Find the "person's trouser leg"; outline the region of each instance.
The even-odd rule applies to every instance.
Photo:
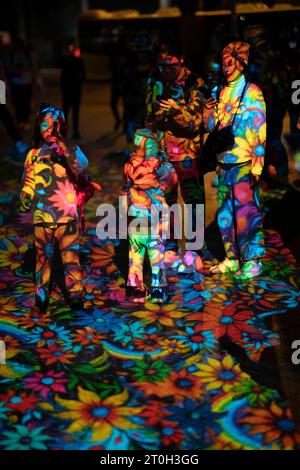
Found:
[[[136,234],[129,234],[129,266],[128,275],[127,286],[135,287],[142,290],[144,289],[143,278],[143,265],[146,247],[145,242],[145,238]]]
[[[13,102],[15,110],[15,115],[17,124],[19,125],[22,121],[23,114],[22,113],[23,100],[22,91],[22,86],[12,84],[11,87]]]
[[[74,134],[79,134],[79,116],[81,100],[81,89],[79,88],[79,89],[74,91],[73,102],[73,130]]]
[[[227,258],[231,259],[235,259],[239,258],[239,250],[236,237],[233,192],[230,170],[226,170],[220,169],[218,175],[218,186],[217,203],[218,207],[217,212],[217,220]]]
[[[66,125],[68,124],[68,117],[71,105],[71,101],[69,92],[63,89],[62,90],[62,104],[63,112],[65,117]]]
[[[147,249],[151,267],[151,287],[163,287],[167,286],[166,267],[165,269],[164,259],[165,245],[161,241],[157,240],[150,239],[147,245]]]
[[[1,106],[0,104],[0,119],[5,127],[8,133],[12,139],[15,143],[21,140],[21,136],[16,126],[13,118],[11,114],[6,105],[2,104]]]
[[[26,123],[30,122],[29,121],[30,107],[32,95],[32,84],[22,85],[22,99],[21,108],[20,113],[21,111],[21,122]]]
[[[170,212],[170,222],[169,226],[170,234],[169,238],[166,241],[166,251],[169,250],[175,251],[177,252],[179,247],[178,244],[178,239],[175,232],[176,218],[173,212]],[[174,186],[170,189],[170,190],[165,193],[166,202],[169,208],[175,204],[175,206],[178,202],[178,185]],[[176,228],[179,229],[179,227]]]
[[[259,208],[259,187],[257,184],[254,188],[250,186],[250,167],[246,166],[233,170],[233,179],[234,206],[236,225],[236,233],[241,259],[245,261],[261,258],[265,255],[264,237],[263,232],[262,215]]]
[[[50,228],[42,226],[34,226],[34,241],[36,249],[36,274],[35,278],[36,286],[36,301],[43,303],[48,301],[50,285],[51,271],[53,257],[54,251],[54,247],[55,241],[54,230]]]
[[[121,97],[118,87],[114,86],[113,85],[111,91],[111,95],[110,104],[112,113],[115,119],[116,123],[120,123],[121,122],[121,118],[118,107],[119,101]]]
[[[204,236],[205,216],[204,207],[205,203],[204,182],[203,176],[199,176],[199,159],[191,159],[187,157],[182,162],[174,162],[174,167],[177,173],[180,185],[182,197],[185,205],[189,209],[187,212],[187,219],[185,222],[185,229],[187,229],[187,223],[189,223],[189,229],[192,232],[190,237],[185,241],[194,244],[197,240],[196,250],[202,249],[204,242]],[[197,221],[197,214],[199,218]],[[198,220],[200,220],[200,227]],[[197,235],[191,235],[197,233]]]
[[[78,298],[82,298],[83,290],[82,291],[81,272],[81,268],[79,258],[79,237],[78,226],[76,222],[60,225],[55,231],[55,237],[58,243],[59,248],[64,269],[65,282],[68,293],[71,299]]]

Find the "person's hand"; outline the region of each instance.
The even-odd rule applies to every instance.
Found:
[[[66,148],[66,139],[62,136],[58,134],[54,134],[53,132],[49,138],[49,143],[51,144],[55,144],[61,147]]]
[[[252,188],[258,185],[260,180],[260,175],[255,174],[251,173],[250,174],[250,187]]]
[[[162,110],[165,112],[170,113],[173,111],[180,111],[181,108],[180,107],[173,99],[170,99],[166,100],[161,100],[159,103],[161,111]]]
[[[215,99],[211,97],[210,99],[209,97],[209,99],[205,101],[204,106],[205,110],[207,111],[211,111],[215,108],[217,104],[217,100],[215,100]]]
[[[21,194],[20,207],[20,211],[22,212],[26,212],[30,210],[31,208],[31,200],[29,196],[25,193],[26,194]]]
[[[165,111],[158,106],[155,112],[156,119],[157,118],[163,118],[165,113]]]
[[[63,155],[68,156],[69,154],[66,140],[63,136],[54,134],[53,133],[48,143],[54,151],[56,151],[58,155]]]

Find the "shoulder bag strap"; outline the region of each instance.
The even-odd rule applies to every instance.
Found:
[[[237,113],[240,107],[240,105],[245,94],[247,86],[248,86],[248,82],[246,82],[246,83],[240,96],[240,97],[237,108],[236,107],[236,112],[235,112],[233,120],[231,125],[233,126],[234,123],[236,118]]]

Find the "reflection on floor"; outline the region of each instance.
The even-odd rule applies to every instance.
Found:
[[[84,267],[85,311],[73,315],[64,303],[59,286],[59,271],[54,274],[55,281],[49,312],[42,315],[34,308],[33,253],[30,249],[31,238],[13,215],[16,184],[14,180],[4,181],[3,175],[16,171],[7,166],[1,175],[0,200],[4,215],[1,237],[0,265],[1,269],[0,338],[6,342],[7,362],[0,366],[0,449],[194,449],[295,449],[300,443],[300,434],[296,424],[300,422],[299,409],[299,367],[291,362],[292,342],[300,338],[299,306],[300,302],[299,275],[293,255],[283,244],[279,233],[271,229],[266,232],[267,253],[263,275],[247,283],[235,282],[232,277],[210,276],[207,269],[213,260],[207,250],[204,273],[180,276],[169,271],[170,302],[163,306],[152,305],[134,306],[125,300],[124,281],[126,250],[116,242],[100,242],[95,235],[95,208],[99,201],[93,201],[88,208],[89,229],[82,237],[82,262]],[[111,161],[106,168],[107,179],[101,201],[111,201],[118,193],[121,185],[120,166]]]

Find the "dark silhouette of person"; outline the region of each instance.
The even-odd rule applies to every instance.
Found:
[[[82,85],[85,79],[85,69],[83,61],[80,56],[80,49],[75,45],[73,41],[69,41],[66,46],[66,53],[61,61],[61,78],[62,100],[62,105],[64,114],[67,122],[69,111],[72,110],[73,124],[73,139],[80,139],[79,126],[79,117],[81,100],[82,90]]]
[[[244,31],[245,39],[251,44],[250,55],[250,65],[247,71],[247,78],[252,82],[258,85],[262,90],[266,104],[267,114],[266,113],[267,129],[266,156],[264,174],[263,176],[266,181],[271,182],[270,177],[286,184],[288,177],[288,158],[286,150],[281,141],[281,137],[283,128],[283,122],[287,109],[287,104],[289,100],[289,74],[284,59],[283,55],[277,46],[271,45],[265,34],[264,28],[259,24],[249,22]]]
[[[24,130],[29,130],[29,118],[34,79],[34,70],[31,52],[22,39],[17,39],[13,47],[10,66],[11,67],[10,74],[10,84],[14,106],[15,108],[16,118],[19,129]]]
[[[26,142],[23,141],[20,133],[15,123],[12,115],[5,103],[0,103],[0,120],[3,124],[8,134],[14,142],[16,147],[17,155],[14,156],[13,161],[18,161],[20,156],[23,160],[23,155],[28,151],[29,147]],[[5,95],[6,82],[6,74],[0,57],[0,79],[3,84],[4,93]],[[2,101],[5,101],[5,96],[4,96]]]

